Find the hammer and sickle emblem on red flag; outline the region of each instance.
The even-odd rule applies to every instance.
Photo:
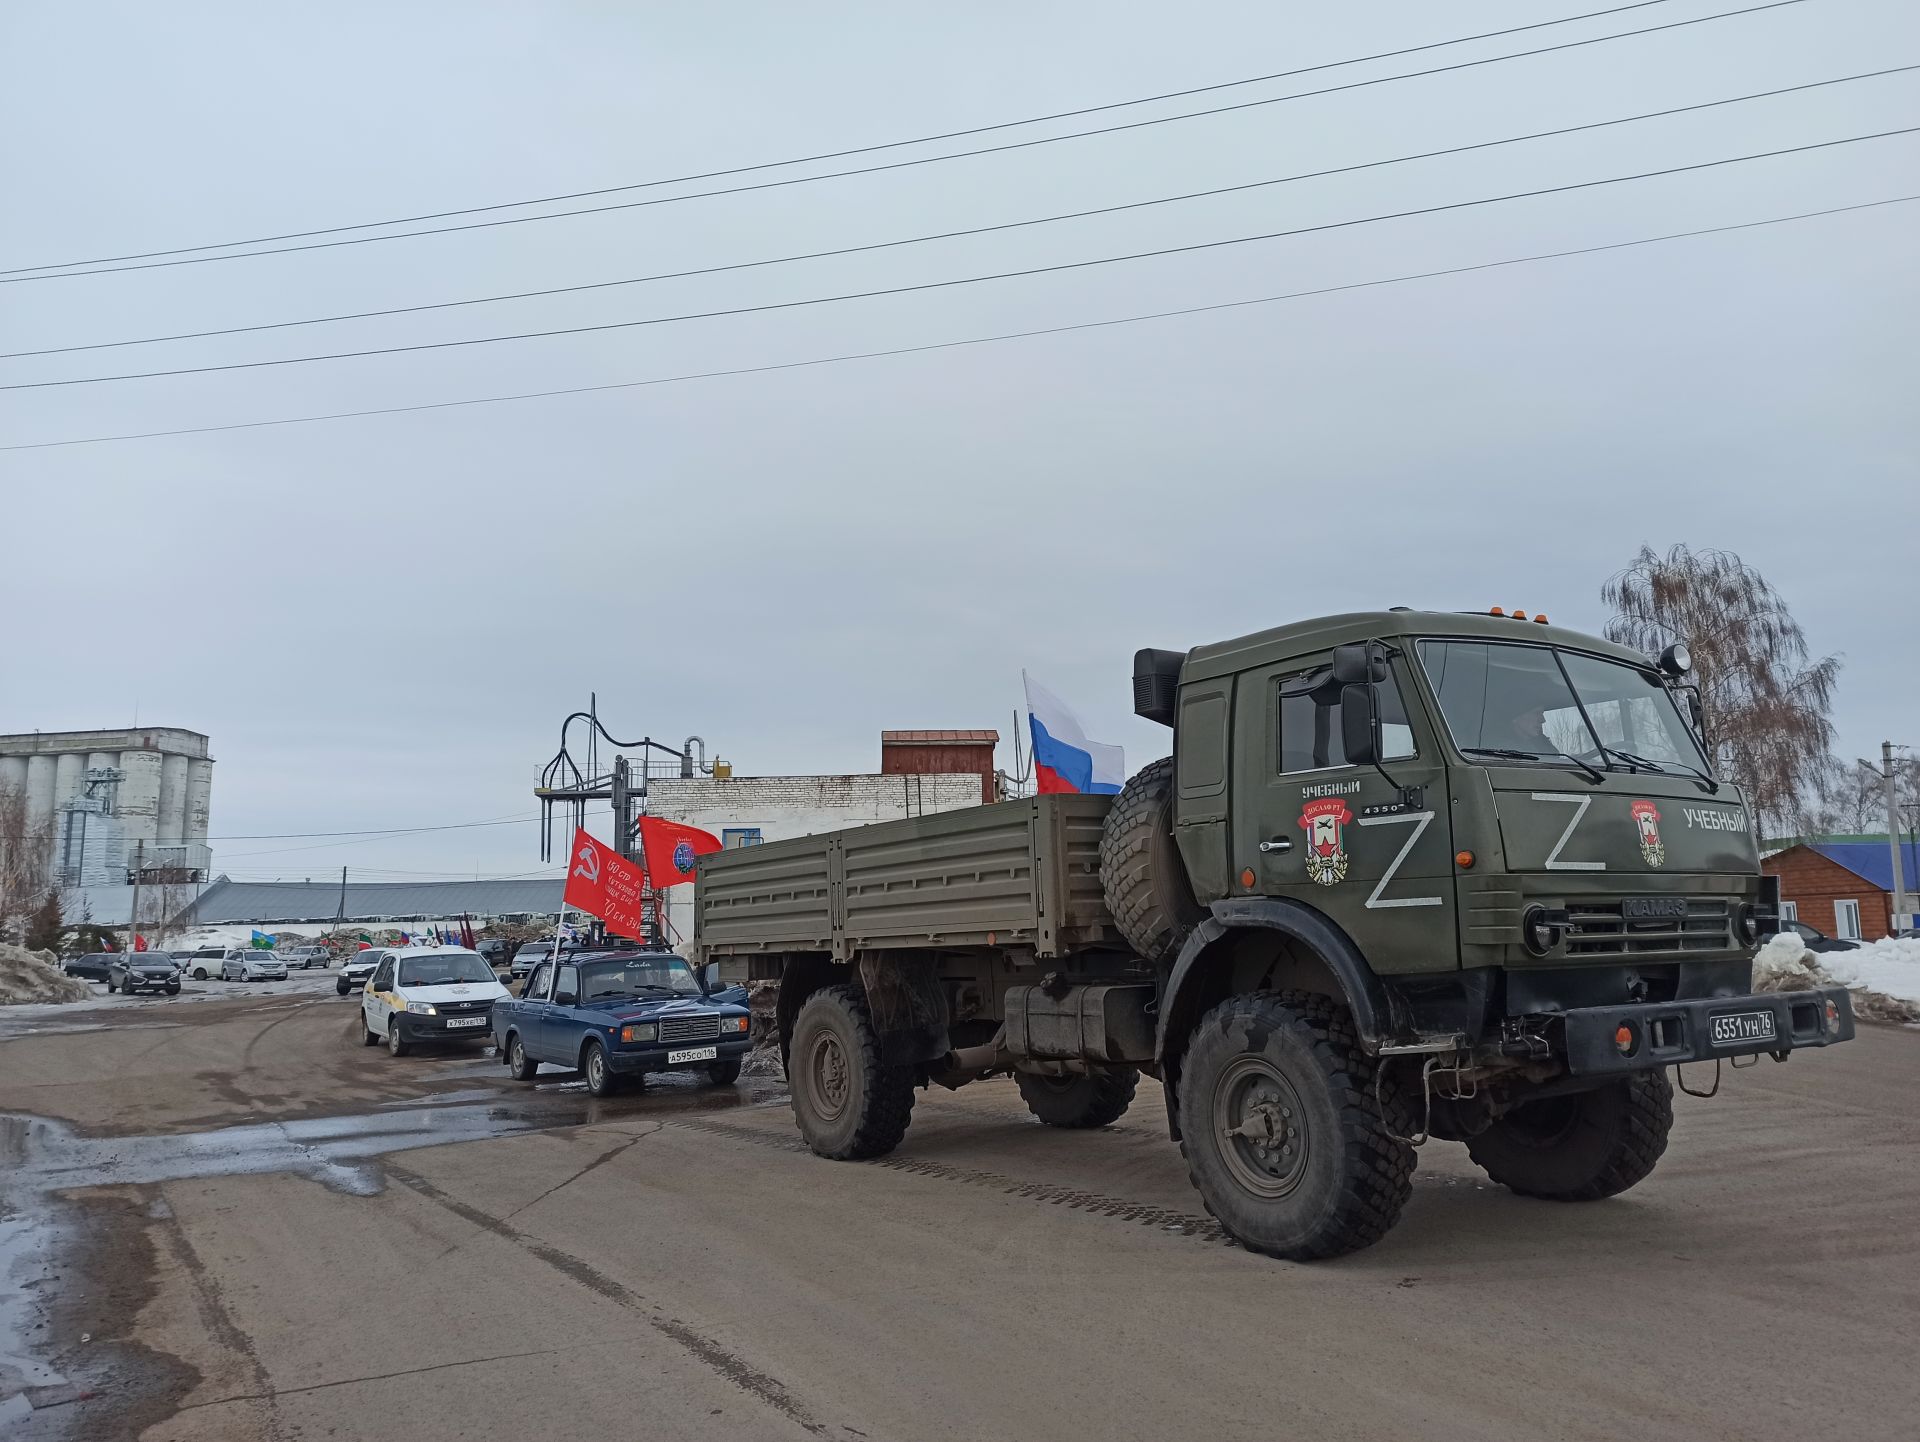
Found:
[[[600,879],[600,862],[597,849],[589,843],[581,846],[577,853],[577,863],[572,874],[584,878],[588,883],[597,885]]]

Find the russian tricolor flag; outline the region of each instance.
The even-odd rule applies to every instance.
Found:
[[[1022,672],[1024,682],[1038,793],[1117,794],[1125,782],[1123,747],[1090,741],[1077,719],[1063,702]]]

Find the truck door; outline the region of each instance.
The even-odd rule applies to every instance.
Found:
[[[1380,722],[1380,765],[1350,765],[1342,741],[1341,687],[1334,679],[1331,652],[1321,652],[1244,674],[1236,685],[1231,829],[1236,892],[1289,898],[1328,915],[1382,971],[1440,971],[1458,966],[1451,828],[1441,753],[1423,713],[1403,700],[1417,693],[1406,678],[1404,657],[1391,656],[1372,687]]]

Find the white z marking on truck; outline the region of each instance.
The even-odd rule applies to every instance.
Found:
[[[1565,861],[1558,859],[1591,804],[1591,795],[1563,793],[1537,793],[1531,793],[1531,800],[1568,803],[1576,807],[1575,813],[1544,862],[1544,869],[1555,870],[1604,871],[1606,867],[1603,861]]]
[[[1363,827],[1412,823],[1413,829],[1364,904],[1367,909],[1436,906],[1444,904],[1442,896],[1426,896],[1395,899],[1382,899],[1381,894],[1390,883],[1436,814],[1431,811],[1360,819],[1358,824]]]

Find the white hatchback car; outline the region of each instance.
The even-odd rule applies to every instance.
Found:
[[[231,948],[222,961],[219,974],[222,980],[254,981],[287,980],[288,972],[284,959],[273,952],[259,949],[245,949]]]
[[[362,999],[364,1044],[373,1046],[384,1040],[393,1056],[405,1055],[415,1041],[490,1042],[492,1006],[509,995],[484,957],[466,948],[408,948],[386,952],[368,980]]]

